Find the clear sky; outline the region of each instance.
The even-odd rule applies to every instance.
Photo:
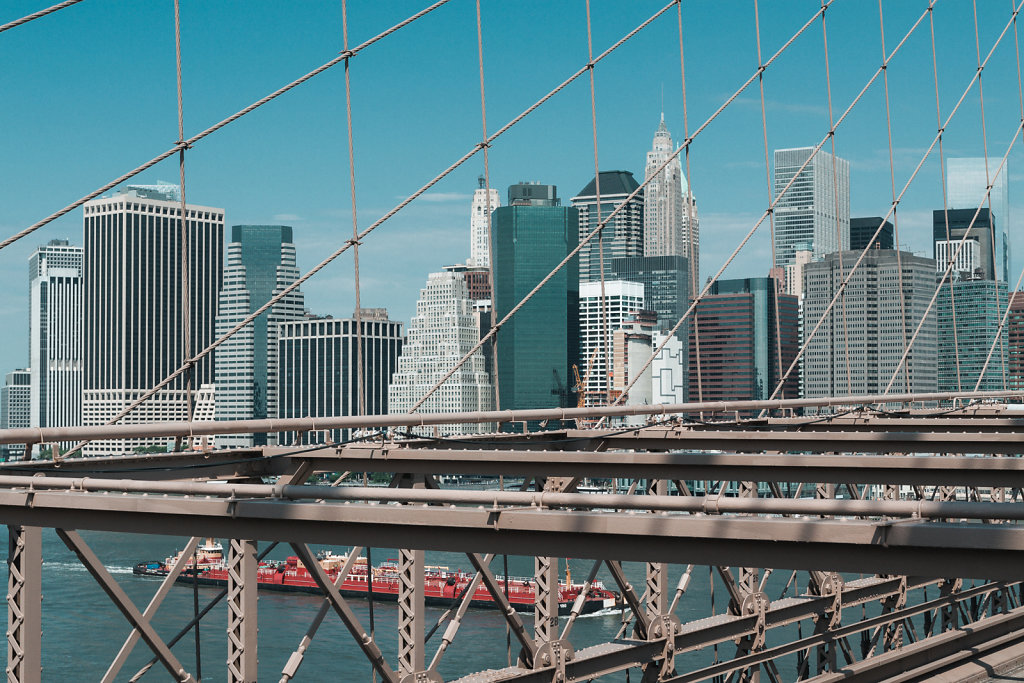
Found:
[[[11,235],[172,146],[177,137],[172,1],[87,0],[70,8],[0,35],[0,234]],[[481,137],[474,1],[455,0],[360,53],[351,63],[359,228],[365,227],[471,148]],[[226,224],[279,223],[294,226],[300,269],[308,269],[351,235],[343,70],[339,65],[197,144],[187,155],[188,201],[226,209]],[[182,42],[186,138],[336,56],[342,50],[341,1],[182,0]],[[483,24],[488,127],[493,132],[587,62],[585,2],[483,1]],[[678,26],[674,7],[595,68],[599,157],[602,170],[628,169],[642,179],[644,159],[662,110],[677,145],[683,132]],[[484,162],[479,155],[368,237],[361,253],[363,306],[387,306],[393,318],[408,322],[428,273],[469,255],[469,201]],[[715,272],[767,205],[761,112],[756,82],[694,141],[688,178],[699,203],[703,278]],[[554,183],[565,204],[594,175],[589,86],[584,76],[496,141],[490,155],[491,184],[502,192],[520,179]],[[683,25],[690,131],[694,130],[758,68],[753,2],[683,0]],[[768,149],[815,145],[828,132],[828,120],[822,26],[818,20],[765,73]],[[937,130],[931,42],[927,17],[888,66],[896,188],[901,190]],[[850,161],[852,216],[884,215],[892,201],[883,81],[879,77],[835,134],[836,153]],[[826,14],[834,116],[839,116],[882,62],[878,5],[860,0],[836,0]],[[8,332],[0,348],[0,372],[27,364],[27,257],[36,246],[59,236],[81,245],[82,216],[80,208],[0,253],[0,322]],[[977,69],[971,2],[937,0],[934,11],[941,110],[944,119]],[[1014,36],[1011,28],[984,71],[985,129],[993,170],[1005,152],[1021,116]],[[898,213],[901,243],[911,250],[930,254],[931,209],[943,207],[937,147],[906,195]],[[593,0],[593,49],[599,53],[663,6],[663,0]],[[308,306],[316,313],[347,317],[353,310],[352,258],[346,254],[304,286]],[[764,58],[773,53],[815,12],[819,0],[761,0],[759,10]],[[356,45],[426,6],[427,0],[351,1],[349,41]],[[945,156],[982,156],[985,151],[977,86],[946,130]],[[883,3],[886,46],[891,51],[927,6],[924,0],[888,0]],[[765,276],[771,261],[766,222],[724,277]],[[978,2],[982,58],[1002,31],[1013,7],[1010,0]],[[1010,203],[1013,222],[1024,218],[1017,192],[1024,166],[1020,141],[1010,156]],[[49,5],[55,0],[9,0],[0,6],[0,25]],[[177,163],[171,159],[137,177],[136,182],[177,181]],[[1014,236],[1013,280],[1024,263],[1024,241]]]

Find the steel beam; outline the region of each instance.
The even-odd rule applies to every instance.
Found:
[[[41,612],[42,528],[26,526],[9,526],[8,583],[7,603],[8,609],[7,646],[7,682],[12,683],[38,683],[41,679]]]
[[[399,549],[398,648],[399,676],[403,678],[414,677],[425,670],[424,624],[425,596],[424,569],[424,552],[420,550]]]
[[[724,518],[688,515],[633,515],[625,513],[552,510],[457,508],[299,503],[276,500],[218,500],[42,492],[0,492],[0,523],[57,527],[74,522],[79,528],[139,533],[208,535],[344,545],[374,543],[380,546],[461,552],[473,551],[518,554],[740,566],[756,555],[764,565],[778,568],[922,575],[938,572],[964,577],[1017,578],[1024,549],[1024,529],[1004,524],[951,524],[911,521],[882,523],[862,520],[816,520],[792,518]]]
[[[192,537],[180,554],[180,560],[172,567],[142,614],[142,618],[151,623],[154,616],[164,599],[192,556],[199,542],[199,537]],[[140,632],[134,628],[124,643],[102,679],[102,683],[113,683],[128,657],[140,638]]]
[[[559,638],[558,625],[558,558],[549,556],[536,556],[534,576],[535,587],[534,596],[534,640],[539,648]]]
[[[227,569],[228,577],[227,595],[228,617],[228,683],[255,683],[258,677],[257,620],[257,575],[256,542],[230,537]]]
[[[76,531],[57,528],[57,534],[65,544],[75,555],[133,627],[139,631],[140,635],[175,680],[184,683],[194,683],[195,679],[184,668],[149,623],[138,610],[121,587],[113,578],[101,562]]]

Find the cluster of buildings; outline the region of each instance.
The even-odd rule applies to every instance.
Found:
[[[1024,388],[1024,293],[1009,294],[1008,202],[1005,172],[982,203],[989,182],[982,159],[948,159],[946,207],[933,211],[933,251],[929,257],[899,249],[893,223],[880,217],[851,218],[849,162],[809,147],[775,151],[772,262],[760,276],[715,281],[701,300],[699,214],[663,118],[645,158],[644,189],[629,170],[602,171],[563,205],[556,186],[532,182],[512,184],[504,197],[481,181],[471,203],[469,260],[429,273],[407,328],[382,309],[361,309],[346,319],[309,313],[299,287],[292,227],[279,225],[233,225],[226,237],[223,209],[188,204],[182,233],[180,192],[174,184],[132,185],[84,204],[82,247],[58,239],[39,247],[29,258],[29,368],[10,371],[0,392],[0,428],[107,424],[216,339],[222,343],[121,419],[124,424],[197,419],[236,420],[419,411],[445,413],[534,408],[759,399],[987,389]],[[312,434],[266,433],[217,436],[216,446],[233,447],[345,439],[347,432]],[[161,438],[90,442],[85,455],[116,454],[168,445]],[[460,424],[429,431],[445,435],[494,430],[498,425]],[[469,358],[422,403],[421,398],[468,354]],[[22,458],[24,450],[11,445],[1,456]],[[493,341],[479,342],[497,325]],[[1012,300],[1006,327],[1002,315]],[[259,310],[253,323],[238,327]]]

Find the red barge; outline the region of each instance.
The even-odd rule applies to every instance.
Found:
[[[259,588],[287,592],[322,594],[311,574],[295,555],[283,561],[260,561],[257,576]],[[195,557],[185,558],[187,565],[177,578],[178,583],[226,587],[228,572],[222,546],[211,538],[198,547]],[[448,606],[467,589],[473,578],[472,573],[429,564],[425,569],[425,602],[429,605]],[[535,584],[534,579],[497,576],[496,580],[499,588],[507,594],[510,604],[518,611],[532,611],[534,607]],[[397,601],[399,590],[398,565],[392,560],[372,568],[373,597],[377,600]],[[368,594],[368,566],[365,558],[359,556],[338,589],[343,596],[365,598]],[[601,582],[593,582],[582,604],[581,615],[619,606],[618,595],[605,589]],[[567,569],[566,581],[558,583],[559,614],[567,615],[586,586],[581,583],[572,583]],[[136,575],[165,577],[182,558],[181,553],[165,560],[138,563],[133,570]],[[330,580],[335,581],[348,556],[322,552],[316,558]],[[498,605],[484,584],[480,582],[471,599],[471,607],[498,609]]]

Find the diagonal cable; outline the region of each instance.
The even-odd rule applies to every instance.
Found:
[[[16,20],[0,25],[0,33],[32,21],[76,4],[83,0],[66,0],[49,7],[41,10]]]

